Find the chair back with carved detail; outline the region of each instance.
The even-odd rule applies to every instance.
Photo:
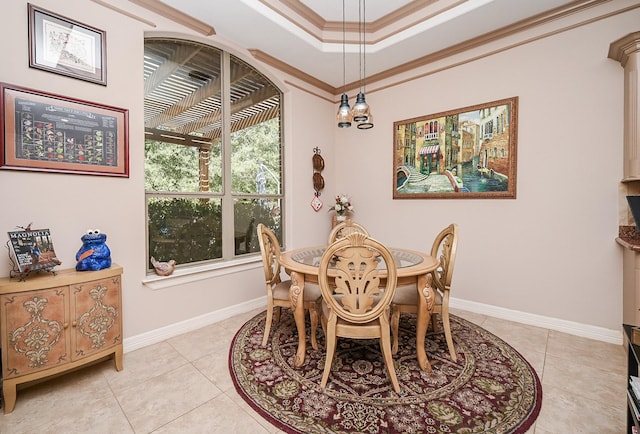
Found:
[[[327,248],[322,257],[319,269],[319,283],[323,298],[323,321],[326,337],[326,358],[321,387],[326,387],[335,350],[337,337],[360,339],[375,338],[379,339],[385,364],[395,391],[399,393],[400,389],[393,363],[391,352],[389,309],[397,285],[397,269],[391,253],[382,243],[359,232],[355,232],[338,239]],[[386,269],[386,277],[381,279],[380,272]]]
[[[456,257],[458,238],[458,229],[456,224],[451,224],[440,232],[436,237],[433,242],[431,251],[431,255],[439,260],[439,267],[433,273],[433,281],[438,290],[442,292],[450,290],[452,280]]]
[[[370,235],[369,234],[366,228],[360,224],[355,222],[351,219],[347,219],[347,220],[336,225],[332,230],[329,235],[328,240],[328,244],[335,242],[338,238],[343,238],[347,235],[355,232],[362,233],[366,235]]]
[[[257,227],[257,232],[263,264],[267,288],[271,287],[281,281],[280,275],[281,267],[279,261],[281,250],[279,242],[275,234],[268,228],[264,224],[260,223]]]
[[[267,345],[275,310],[275,320],[279,321],[281,308],[291,308],[290,289],[292,283],[290,279],[282,280],[280,276],[281,272],[280,258],[281,254],[281,248],[275,233],[260,222],[256,229],[262,257],[265,277],[267,300],[267,308],[262,345],[263,347]],[[321,299],[320,287],[310,283],[305,286],[303,297],[304,309],[309,311],[311,326],[311,341],[313,349],[317,349],[316,331],[318,323],[319,304]]]
[[[440,314],[447,344],[452,361],[458,361],[452,335],[449,317],[449,307],[450,291],[457,250],[458,236],[458,225],[454,223],[446,227],[434,238],[430,254],[440,262],[438,268],[431,273],[433,287],[436,293],[435,302],[431,314],[431,325],[436,329],[436,314]],[[401,313],[413,313],[417,312],[419,302],[416,284],[398,287],[393,302],[391,320],[393,336],[393,353],[397,354],[399,343],[399,322]]]

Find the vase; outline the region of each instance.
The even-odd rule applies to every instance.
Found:
[[[346,221],[347,217],[346,215],[337,215],[336,217],[336,221],[341,222]]]

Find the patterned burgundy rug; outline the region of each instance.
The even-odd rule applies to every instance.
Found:
[[[323,392],[319,385],[324,365],[324,337],[320,327],[318,331],[319,350],[314,351],[308,343],[305,365],[299,368],[292,366],[297,346],[297,334],[291,312],[283,310],[280,323],[273,323],[270,342],[266,348],[261,347],[266,312],[261,313],[243,325],[234,338],[230,349],[229,368],[237,391],[256,411],[280,429],[290,433],[525,433],[539,415],[542,398],[542,388],[534,369],[518,352],[499,338],[478,326],[459,317],[451,316],[451,323],[458,359],[457,363],[451,362],[443,333],[429,333],[427,337],[427,354],[433,366],[433,373],[426,373],[419,369],[415,356],[415,315],[402,315],[400,349],[394,360],[401,389],[400,395],[395,393],[387,377],[378,340],[351,340],[340,337],[327,387]]]

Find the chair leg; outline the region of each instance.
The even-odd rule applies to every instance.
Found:
[[[270,332],[270,330],[273,318],[273,312],[274,308],[272,303],[268,303],[267,309],[267,313],[265,325],[265,329],[262,342],[262,346],[265,347],[267,344]]]
[[[321,388],[325,389],[327,383],[331,368],[333,358],[335,353],[336,341],[336,323],[334,319],[333,323],[330,321],[328,322],[327,327],[326,344],[325,342],[326,349],[325,364],[322,378],[321,383]]]
[[[391,312],[391,327],[393,335],[393,339],[392,354],[395,355],[397,354],[399,345],[399,326],[400,312],[398,308],[392,308]]]
[[[449,314],[448,310],[443,310],[441,314],[443,327],[446,340],[450,355],[451,359],[455,362],[457,361],[457,357],[454,346],[452,338],[450,323],[449,318]]]
[[[317,304],[313,304],[309,309],[309,313],[311,322],[311,342],[313,350],[318,350],[317,339],[316,334],[318,323],[318,317]]]
[[[394,389],[396,393],[400,394],[400,388],[398,380],[393,362],[391,347],[391,338],[389,332],[389,328],[388,324],[381,323],[381,332],[380,343],[383,356],[387,370],[389,376]]]

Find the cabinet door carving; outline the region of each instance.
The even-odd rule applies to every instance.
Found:
[[[66,331],[68,320],[66,316],[68,301],[68,291],[66,287],[45,290],[14,294],[0,296],[2,308],[2,317],[7,335],[8,348],[3,353],[3,360],[6,364],[5,375],[9,378],[23,375],[49,368],[66,362],[68,358],[68,335]]]
[[[85,357],[95,352],[114,345],[122,341],[119,316],[120,294],[120,276],[111,278],[104,279],[71,286],[72,290],[74,305],[73,313],[74,317],[74,359]]]

